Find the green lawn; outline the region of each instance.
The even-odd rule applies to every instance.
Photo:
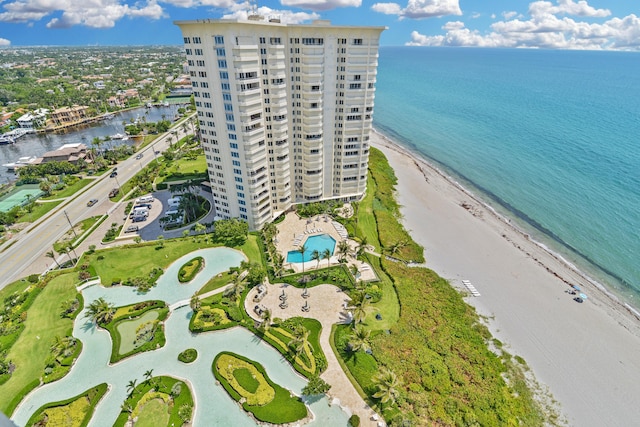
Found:
[[[169,414],[167,405],[160,399],[152,399],[144,405],[138,416],[138,422],[135,423],[136,427],[154,427],[167,426],[169,419]]]
[[[26,213],[18,219],[18,222],[34,222],[42,217],[62,203],[61,199],[60,201],[55,201],[40,203],[36,203],[32,211]]]
[[[45,362],[50,353],[50,347],[55,336],[66,336],[73,325],[73,320],[60,317],[60,306],[62,302],[74,298],[76,294],[77,273],[71,272],[54,278],[42,291],[29,310],[24,330],[16,342],[8,352],[8,358],[14,362],[17,367],[10,379],[0,387],[0,412],[8,413],[14,397],[18,397],[25,387],[42,376]]]
[[[235,273],[231,273],[227,271],[220,274],[211,278],[211,279],[196,293],[200,295],[208,292],[225,286],[232,282],[235,276]]]
[[[90,183],[95,181],[93,179],[89,179],[85,178],[86,179],[81,179],[73,184],[69,186],[67,186],[61,190],[57,191],[53,191],[51,195],[42,199],[44,200],[49,200],[54,199],[65,198],[73,195],[80,190]]]
[[[371,309],[365,320],[365,328],[373,330],[388,330],[397,322],[400,316],[400,303],[392,282],[380,265],[380,258],[373,255],[367,255],[368,261],[373,267],[376,273],[379,277],[380,281],[376,283],[382,290],[382,296],[379,302],[371,304]],[[378,313],[382,318],[380,321],[375,318]]]
[[[185,239],[171,239],[163,242],[164,247],[159,248],[156,242],[145,244],[99,250],[91,254],[85,254],[83,261],[90,263],[95,270],[95,274],[100,276],[103,285],[110,286],[115,278],[124,280],[129,277],[147,276],[153,267],[160,267],[164,269],[177,259],[184,255],[207,246],[208,245],[201,242],[194,242],[192,237]],[[98,261],[98,257],[104,258]]]
[[[239,248],[248,258],[250,262],[256,262],[260,264],[265,267],[263,258],[258,241],[261,237],[256,233],[249,233],[248,237],[244,245],[240,246]]]

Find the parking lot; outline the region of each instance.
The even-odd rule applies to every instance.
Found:
[[[133,222],[131,218],[127,216],[122,231],[121,236],[135,236],[136,231],[125,232],[131,226],[138,226],[137,233],[144,241],[156,240],[161,235],[165,238],[170,238],[182,236],[183,230],[188,229],[191,225],[175,229],[165,231],[161,225],[159,219],[164,216],[166,211],[170,209],[167,201],[171,198],[176,196],[167,190],[161,190],[150,194],[154,197],[154,201],[149,203],[150,207],[148,217],[143,221]],[[214,215],[213,208],[207,215],[207,216],[199,221],[201,223],[213,222]],[[200,192],[201,195],[210,199],[206,192]]]

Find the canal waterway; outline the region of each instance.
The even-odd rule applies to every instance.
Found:
[[[147,122],[156,122],[163,119],[172,120],[177,114],[177,109],[183,105],[171,104],[167,107],[163,106],[147,108],[142,107],[118,113],[111,119],[95,124],[73,129],[63,133],[29,134],[18,139],[15,144],[5,145],[0,145],[0,165],[15,162],[21,157],[40,156],[49,151],[55,150],[65,144],[74,143],[85,143],[90,149],[92,140],[97,137],[102,138],[119,134],[124,134],[124,124],[129,124],[133,120],[145,118]],[[17,178],[15,174],[4,167],[0,166],[0,185],[13,181]],[[122,144],[123,140],[114,140],[110,143],[114,145]],[[124,143],[132,144],[133,140],[125,140]],[[106,148],[110,148],[107,143]]]
[[[159,279],[158,284],[147,293],[142,294],[130,287],[120,286],[105,288],[99,285],[87,287],[82,291],[85,303],[85,310],[75,321],[73,335],[82,341],[83,349],[70,372],[60,380],[40,387],[31,392],[17,408],[12,418],[17,425],[25,425],[31,415],[44,404],[72,397],[102,382],[109,383],[110,389],[98,405],[89,425],[93,427],[112,426],[127,395],[127,383],[134,379],[139,383],[143,382],[146,370],[153,369],[153,376],[167,375],[187,381],[197,403],[192,425],[250,427],[258,426],[216,381],[211,369],[214,357],[221,351],[231,351],[259,362],[273,381],[299,395],[308,382],[297,373],[280,353],[249,331],[240,327],[225,330],[194,334],[188,329],[192,311],[188,304],[189,298],[211,278],[246,259],[243,253],[232,249],[219,247],[198,250],[183,256],[170,265]],[[166,344],[158,349],[133,356],[110,365],[111,341],[108,332],[96,326],[86,315],[86,306],[96,299],[101,297],[117,306],[152,300],[162,300],[174,308],[165,323]],[[347,425],[348,414],[338,405],[331,405],[326,396],[308,401],[313,418],[308,427]],[[188,284],[180,284],[177,279],[179,269],[183,264],[197,256],[205,258],[204,269]],[[197,360],[189,365],[177,360],[178,354],[188,348],[195,348],[199,354]]]

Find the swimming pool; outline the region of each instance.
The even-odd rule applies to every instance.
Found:
[[[302,254],[297,250],[289,251],[287,255],[287,262],[296,263],[307,262],[312,260],[312,255],[315,249],[321,254],[328,248],[332,256],[335,250],[336,240],[327,234],[322,234],[308,237],[304,244],[307,249],[304,254],[304,260]]]

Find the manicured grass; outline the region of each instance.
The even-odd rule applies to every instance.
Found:
[[[363,200],[359,203],[357,223],[358,226],[357,237],[361,238],[366,237],[368,244],[373,246],[375,251],[379,253],[382,251],[381,245],[378,236],[377,224],[375,218],[373,210],[374,206],[374,196],[376,188],[376,184],[370,173],[367,178],[367,192]]]
[[[46,415],[48,418],[47,426],[85,427],[90,421],[96,405],[104,395],[108,387],[106,383],[101,384],[81,394],[66,400],[47,404],[37,410],[30,418],[27,423],[27,426],[31,426],[43,419]]]
[[[185,350],[178,355],[178,360],[184,363],[191,363],[197,359],[198,355],[197,350],[192,348],[190,348]]]
[[[95,271],[96,275],[99,275],[104,286],[110,286],[114,278],[124,279],[131,277],[147,276],[153,267],[160,267],[164,269],[183,255],[204,247],[209,247],[206,243],[196,241],[192,238],[182,238],[163,241],[163,247],[159,248],[157,241],[139,245],[128,245],[123,247],[111,248],[97,251],[92,254],[85,254],[83,261],[91,264]],[[104,258],[98,260],[99,256]]]
[[[147,403],[154,400],[163,401],[161,412],[163,410],[169,414],[168,420],[164,422],[164,417],[153,418],[158,423],[150,424],[156,427],[183,426],[183,421],[178,414],[182,406],[189,405],[192,409],[194,404],[192,393],[187,384],[177,379],[166,376],[154,377],[137,385],[131,396],[127,398],[123,404],[123,408],[128,406],[134,410],[131,414],[123,410],[119,415],[114,424],[114,427],[124,427],[130,415],[139,417],[139,412],[146,410]],[[177,395],[170,394],[176,383],[180,384],[180,393]],[[152,415],[156,413],[156,409],[152,406],[153,411]]]
[[[254,378],[254,374],[246,368],[239,368],[233,371],[233,375],[240,386],[247,391],[252,394],[256,392],[260,383]]]
[[[190,281],[201,271],[204,266],[204,261],[203,257],[197,257],[192,259],[183,265],[180,269],[178,273],[178,280],[182,283],[186,283]]]
[[[241,404],[245,411],[250,412],[260,421],[275,424],[293,423],[307,417],[307,408],[298,397],[292,397],[289,391],[271,381],[262,366],[256,362],[236,354],[228,352],[221,352],[214,359],[212,369],[215,377],[222,385],[232,398],[239,401],[244,397],[245,401]],[[237,379],[236,372],[248,370],[253,380],[259,384],[254,392],[244,389]],[[239,373],[240,377],[245,380],[245,373]]]
[[[112,348],[110,362],[114,363],[125,358],[142,352],[151,351],[164,346],[166,339],[164,333],[164,327],[162,322],[167,318],[169,311],[166,305],[163,301],[148,301],[141,303],[117,308],[113,318],[108,324],[102,326],[111,334]],[[122,340],[131,340],[130,332],[126,337],[120,334],[121,329],[120,325],[125,324],[125,331],[129,332],[132,328],[136,328],[141,324],[147,323],[139,320],[142,316],[146,316],[149,311],[157,312],[154,322],[158,322],[152,339],[141,344],[132,346],[130,341],[125,347]]]
[[[218,289],[227,285],[233,281],[235,274],[227,271],[217,275],[213,277],[199,290],[198,290],[197,294],[201,295],[210,291]]]
[[[45,361],[50,356],[50,346],[56,336],[66,336],[73,325],[73,319],[60,317],[60,307],[62,302],[76,297],[77,272],[71,272],[54,277],[40,293],[33,303],[29,310],[24,330],[7,354],[7,358],[15,363],[16,369],[9,380],[0,387],[0,411],[9,415],[25,394],[24,389],[29,386],[33,386],[34,381],[38,381],[43,372]]]
[[[243,245],[238,248],[247,256],[250,262],[255,262],[260,263],[264,267],[266,267],[260,247],[258,242],[260,238],[259,233],[249,233],[246,241]]]
[[[80,190],[90,183],[95,181],[93,179],[81,179],[71,185],[66,187],[59,191],[55,191],[49,196],[42,199],[44,200],[49,200],[54,199],[65,198],[73,195]]]
[[[400,316],[400,305],[396,291],[391,280],[381,267],[379,258],[373,255],[367,255],[366,260],[374,269],[380,280],[376,284],[382,291],[382,298],[377,302],[371,304],[371,309],[364,322],[367,329],[376,330],[387,330],[397,323]],[[375,316],[379,314],[383,319],[377,320]]]
[[[44,216],[63,202],[60,200],[55,201],[40,203],[36,203],[31,213],[26,213],[18,219],[18,222],[34,222]]]
[[[145,403],[139,412],[138,417],[138,422],[135,423],[136,427],[151,427],[166,426],[169,420],[169,416],[168,405],[165,404],[163,400],[156,398]]]

